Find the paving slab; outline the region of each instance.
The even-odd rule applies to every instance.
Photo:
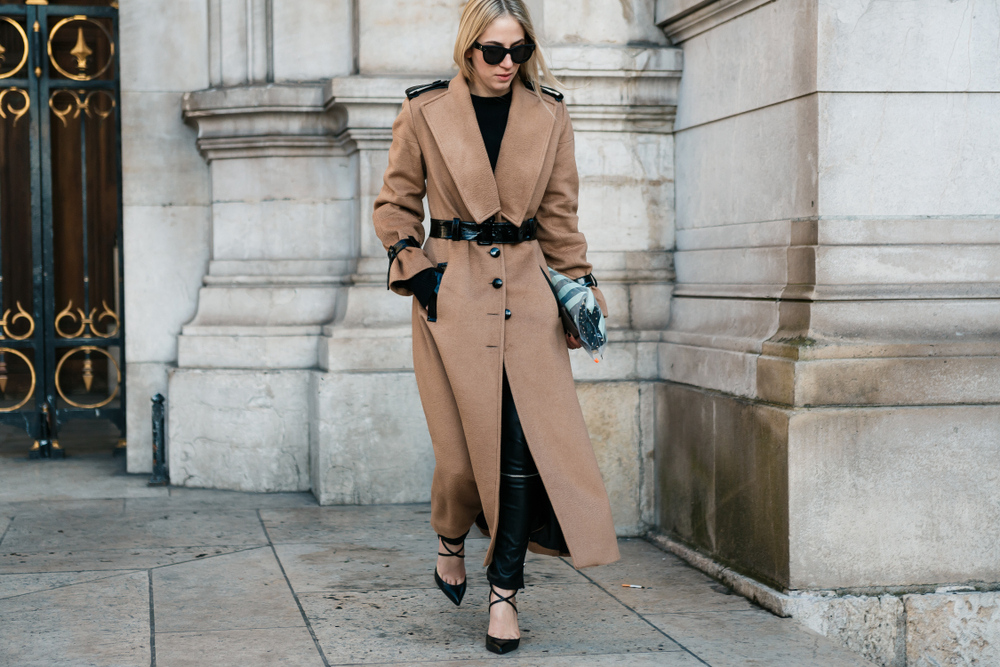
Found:
[[[125,457],[113,457],[108,454],[75,457],[71,455],[65,459],[31,460],[5,457],[0,468],[0,502],[39,500],[51,501],[90,498],[167,497],[170,491],[164,487],[149,487],[149,474],[126,474],[125,469]]]
[[[312,493],[248,493],[178,487],[171,487],[168,497],[146,498],[130,498],[125,501],[125,511],[129,512],[156,511],[162,509],[181,509],[204,510],[211,509],[244,510],[307,507],[318,507],[317,502]]]
[[[323,662],[307,629],[303,626],[299,628],[286,628],[218,631],[212,632],[156,633],[156,667],[269,667],[273,665],[288,665],[296,667],[323,667]]]
[[[773,667],[777,665],[793,665],[797,667],[873,667],[871,663],[860,656],[834,644],[831,640],[812,632],[790,619],[781,619],[764,610],[757,609],[751,611],[650,615],[645,616],[648,620],[713,667]]]
[[[260,510],[260,516],[273,543],[340,543],[349,542],[364,544],[372,540],[374,535],[383,532],[395,540],[420,539],[434,539],[435,534],[430,525],[430,510],[428,504],[407,505],[345,506]],[[378,526],[379,530],[372,530],[373,526]]]
[[[296,543],[275,545],[276,552],[296,593],[348,590],[383,590],[393,588],[437,588],[432,576],[436,560],[435,541],[426,539],[397,541],[381,540],[377,546],[361,544],[308,544]],[[580,583],[585,580],[566,562],[559,558],[529,554],[526,561],[525,580],[527,584],[556,583]],[[469,541],[466,545],[467,578],[470,589],[477,587],[484,589],[488,586],[485,568],[481,565],[488,545],[485,540]]]
[[[121,514],[124,510],[125,503],[124,499],[112,499],[107,499],[39,500],[19,502],[0,503],[0,514],[10,517],[19,517],[45,515],[56,513],[75,516],[107,516]]]
[[[421,662],[419,667],[495,667],[500,664],[506,667],[704,667],[704,663],[689,653],[681,651],[672,651],[648,654],[608,654],[602,655],[588,654],[584,660],[577,656],[547,656],[519,657],[517,653],[500,656],[491,656],[478,659],[466,660],[438,661]],[[411,665],[415,663],[403,661],[382,664],[393,665]],[[331,662],[332,667],[341,663]]]
[[[334,593],[299,595],[300,600],[321,645],[328,655],[337,655],[339,664],[468,659],[483,659],[485,650],[483,645],[488,624],[486,588],[470,592],[461,606],[457,608],[436,589],[397,589],[385,591],[342,591]],[[568,585],[549,584],[528,587],[518,595],[520,626],[523,640],[517,654],[522,657],[539,657],[547,654],[576,655],[681,651],[679,646],[601,590],[588,583]]]
[[[139,549],[87,550],[61,551],[0,551],[0,574],[55,572],[75,572],[97,570],[127,570],[148,569],[177,563],[197,560],[243,550],[248,547],[200,547]]]
[[[755,608],[747,599],[735,594],[703,573],[691,567],[674,555],[662,551],[650,543],[637,539],[621,539],[619,543],[622,560],[609,565],[590,568],[581,571],[584,575],[603,587],[613,596],[639,613],[681,613],[699,611],[747,611]],[[623,588],[623,584],[642,585],[643,589]]]
[[[153,590],[155,605],[156,632],[193,632],[211,630],[306,627],[303,619],[271,548],[265,547],[156,569],[153,573]]]
[[[15,574],[0,575],[0,599],[4,599],[32,593],[61,588],[72,585],[105,579],[128,574],[134,574],[135,571],[107,570],[104,571],[49,573]]]
[[[119,549],[165,547],[208,546],[263,545],[268,543],[255,511],[213,511],[179,510],[173,511],[130,513],[105,521],[86,521],[70,513],[56,513],[27,517],[16,516],[8,530],[3,545],[4,550],[69,550],[99,547],[103,549]]]
[[[133,667],[150,664],[150,642],[148,580],[147,572],[140,572],[72,585],[0,600],[0,664],[21,667],[51,667],[58,665],[113,667]]]

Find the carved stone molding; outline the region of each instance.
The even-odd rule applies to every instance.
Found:
[[[322,84],[268,84],[204,90],[185,94],[182,101],[183,118],[198,129],[198,148],[207,160],[262,157],[335,156],[350,154],[354,149],[341,134],[346,120],[343,110],[335,108],[327,109],[324,104]]]
[[[718,25],[773,1],[774,0],[710,0],[699,2],[690,2],[690,0],[658,0],[656,14],[657,24],[671,40],[675,44],[679,44]]]

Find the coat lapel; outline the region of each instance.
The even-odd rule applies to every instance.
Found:
[[[501,201],[494,176],[476,118],[468,87],[463,75],[460,74],[450,81],[448,92],[429,102],[423,106],[422,113],[437,144],[453,181],[475,222],[481,222],[488,219],[501,209]]]
[[[527,209],[538,186],[538,181],[550,144],[551,134],[555,120],[554,112],[533,92],[529,90],[519,81],[513,83],[513,94],[508,122],[501,146],[495,176],[504,217],[518,225],[525,219]]]

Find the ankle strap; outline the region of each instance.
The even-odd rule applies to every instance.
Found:
[[[442,535],[437,535],[444,543],[456,546],[459,546],[463,544],[468,534],[468,530],[465,534],[458,538],[449,538]]]
[[[462,551],[464,543],[465,535],[457,540],[438,535],[442,542],[442,545],[447,553],[438,552],[439,557],[440,556],[450,557],[448,556],[464,559],[465,555],[458,552]],[[452,551],[449,545],[460,547],[456,550]]]
[[[517,606],[512,600],[516,595],[517,591],[506,597],[501,594],[494,588],[493,584],[490,584],[490,593],[497,596],[498,600],[491,600],[489,603],[489,608],[492,608],[493,605],[505,602],[511,605],[517,614]]]

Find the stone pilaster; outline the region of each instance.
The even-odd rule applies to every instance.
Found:
[[[722,1],[698,4],[677,0],[658,2],[660,24],[686,54],[676,122],[678,223],[674,307],[659,359],[666,385],[659,405],[671,427],[658,446],[661,524],[665,531],[792,599],[783,610],[857,648],[882,665],[905,665],[921,656],[909,650],[906,609],[921,607],[915,597],[961,591],[969,605],[984,591],[1000,587],[997,550],[989,538],[1000,526],[995,445],[1000,435],[1000,383],[997,379],[998,241],[996,234],[1000,200],[981,169],[996,159],[997,116],[986,112],[1000,93],[982,54],[997,18],[969,27],[967,3],[914,2],[890,14],[875,3]],[[944,65],[961,42],[961,72]],[[969,639],[953,635],[955,656]]]

